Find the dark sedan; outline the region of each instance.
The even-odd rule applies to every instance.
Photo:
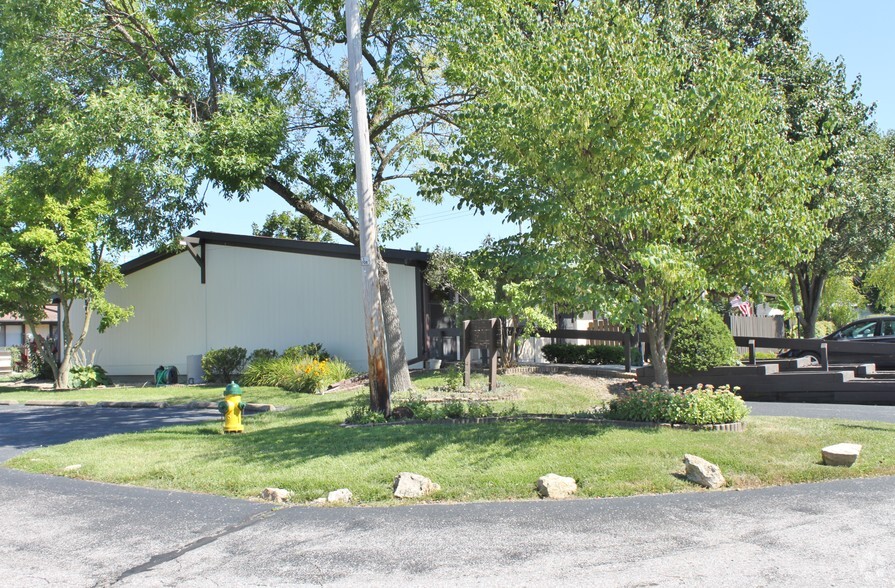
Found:
[[[895,316],[877,316],[854,321],[822,339],[826,341],[858,341],[870,343],[895,343]],[[895,368],[895,348],[892,356],[879,356],[862,352],[850,352],[838,350],[829,350],[829,359],[831,363],[876,363],[879,368]],[[784,358],[811,357],[814,363],[820,363],[820,355],[817,351],[793,349],[780,353],[778,357]]]

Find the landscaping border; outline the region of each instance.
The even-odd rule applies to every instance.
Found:
[[[637,375],[633,372],[626,372],[604,367],[593,365],[553,364],[539,364],[535,365],[523,365],[504,369],[498,375],[519,375],[536,374],[551,375],[555,374],[572,375],[579,375],[593,377],[625,379],[628,380],[637,380]]]
[[[378,423],[349,424],[345,422],[339,425],[344,428],[353,428],[426,424],[447,425],[482,424],[504,422],[524,421],[593,424],[633,429],[642,428],[669,428],[696,431],[731,432],[745,432],[745,421],[740,421],[733,423],[697,425],[688,424],[627,421],[581,417],[563,417],[552,415],[529,414],[523,415],[473,418],[465,419],[450,419],[428,420],[412,419]]]

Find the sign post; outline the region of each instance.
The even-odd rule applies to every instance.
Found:
[[[500,351],[500,321],[496,319],[482,319],[480,320],[464,321],[463,326],[464,385],[468,388],[471,380],[471,349],[478,349],[486,350],[489,354],[489,391],[496,390],[496,381],[498,358]]]

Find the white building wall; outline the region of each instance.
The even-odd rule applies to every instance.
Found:
[[[135,306],[135,317],[100,334],[93,330],[85,343],[86,350],[97,349],[96,361],[114,375],[150,375],[160,365],[175,365],[182,374],[186,374],[186,357],[225,347],[242,346],[250,353],[257,348],[271,348],[280,351],[295,345],[319,342],[331,353],[349,362],[355,370],[366,371],[367,363],[359,261],[325,256],[206,244],[206,284],[200,284],[200,267],[186,252],[127,275],[127,289],[110,289],[108,296],[115,303]],[[416,269],[412,266],[390,264],[392,286],[398,307],[408,360],[416,356],[418,346],[416,280]]]

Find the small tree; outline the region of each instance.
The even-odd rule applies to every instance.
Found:
[[[545,290],[532,274],[525,275],[526,264],[519,262],[525,251],[513,237],[500,241],[486,241],[480,249],[466,255],[457,254],[448,249],[437,248],[432,254],[425,277],[431,287],[457,296],[458,303],[447,302],[445,310],[461,319],[484,318],[499,318],[507,337],[503,338],[503,361],[510,363],[518,359],[518,338],[532,336],[539,329],[551,329],[556,327],[544,295]]]
[[[268,214],[262,226],[252,223],[253,235],[297,240],[326,242],[333,242],[332,234],[325,229],[313,223],[306,217],[286,211],[278,213],[274,212]]]
[[[31,331],[42,359],[52,368],[55,389],[67,389],[72,359],[81,346],[88,332],[93,314],[100,315],[99,331],[130,317],[133,309],[116,306],[104,299],[104,291],[111,284],[125,285],[117,266],[104,259],[108,249],[116,239],[107,228],[111,209],[104,193],[104,179],[99,175],[85,175],[82,183],[56,182],[47,169],[25,163],[0,180],[0,309],[20,316]],[[36,326],[43,320],[46,304],[55,298],[59,300],[63,343],[57,358],[51,343],[37,333]],[[77,300],[84,304],[85,322],[78,333],[72,331],[70,313]]]

